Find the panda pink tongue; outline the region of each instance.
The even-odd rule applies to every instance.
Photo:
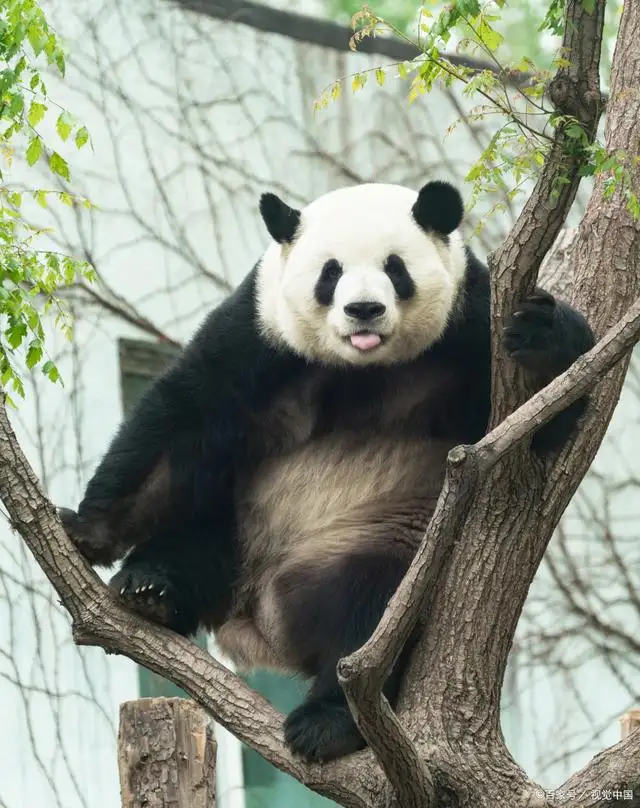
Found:
[[[362,351],[367,351],[376,347],[381,343],[381,339],[378,334],[370,333],[364,334],[354,334],[350,337],[352,345]]]

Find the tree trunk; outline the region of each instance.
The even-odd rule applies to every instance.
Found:
[[[147,698],[123,703],[120,709],[120,722],[118,740],[118,764],[121,787],[122,808],[215,808],[215,774],[216,746],[211,719],[202,707],[187,699],[175,698]]]

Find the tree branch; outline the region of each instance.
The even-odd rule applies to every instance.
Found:
[[[122,654],[169,679],[188,693],[230,731],[281,770],[293,776],[313,790],[352,808],[368,808],[372,801],[356,759],[345,759],[324,766],[306,765],[291,756],[283,742],[282,717],[269,703],[234,674],[193,643],[126,610],[87,564],[66,535],[55,509],[42,492],[34,473],[18,443],[3,402],[0,406],[0,497],[10,516],[12,527],[18,531],[56,591],[72,618],[74,639],[78,644],[102,646],[107,652]]]
[[[436,792],[433,776],[426,761],[422,759],[417,748],[411,740],[381,690],[378,678],[351,677],[341,661],[338,668],[340,681],[357,724],[388,779],[398,806],[429,808],[435,804]]]
[[[563,124],[558,122],[550,150],[531,195],[525,204],[514,226],[502,245],[489,259],[492,278],[492,411],[490,427],[495,426],[526,397],[526,380],[523,371],[503,350],[501,326],[512,309],[514,299],[522,299],[532,292],[541,263],[563,226],[568,212],[575,198],[580,181],[579,169],[583,161],[575,152],[575,142],[568,138]],[[599,67],[604,20],[605,0],[596,0],[593,12],[589,12],[582,0],[567,0],[565,10],[565,32],[563,42],[563,54],[568,61],[559,68],[549,86],[549,94],[559,116],[572,116],[580,121],[589,140],[594,139],[601,111]]]
[[[445,484],[416,556],[372,636],[359,650],[339,662],[338,675],[358,725],[393,785],[403,793],[416,788],[416,782],[420,783],[421,802],[404,801],[399,804],[429,804],[433,794],[432,777],[403,728],[389,713],[388,705],[381,695],[382,688],[418,619],[423,606],[424,596],[437,575],[450,543],[467,514],[476,488],[500,459],[563,409],[581,396],[640,339],[640,300],[637,300],[623,319],[590,351],[578,359],[573,366],[528,401],[473,447],[455,447],[449,454]],[[415,782],[408,783],[406,773],[396,759],[395,747],[402,749],[402,754],[417,775]]]
[[[639,808],[640,804],[640,728],[622,741],[598,754],[581,770],[572,775],[564,784],[557,789],[558,797],[553,804],[565,805],[569,808],[604,808],[612,805],[613,796],[609,793],[607,797],[604,792],[621,792],[622,796],[616,797],[627,808]],[[624,791],[631,792],[631,798],[624,796]]]
[[[631,350],[640,339],[640,298],[632,305],[627,313],[590,351],[583,355],[566,371],[537,393],[517,410],[506,418],[491,432],[475,445],[475,449],[490,456],[492,465],[519,443],[530,437],[532,433],[547,423],[556,415],[587,392],[596,382]]]

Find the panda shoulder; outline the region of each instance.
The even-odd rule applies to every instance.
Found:
[[[208,314],[176,362],[177,376],[190,379],[196,396],[196,390],[220,396],[224,390],[236,392],[232,398],[263,398],[300,371],[301,360],[282,345],[275,345],[264,333],[258,311],[258,263],[235,289]],[[262,383],[264,390],[258,389]]]

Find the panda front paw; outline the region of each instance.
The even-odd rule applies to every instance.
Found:
[[[504,345],[509,355],[527,368],[536,371],[547,371],[550,360],[556,347],[554,343],[555,333],[556,300],[552,295],[538,289],[534,294],[525,299],[514,312],[503,330]]]
[[[313,700],[302,704],[291,712],[285,721],[284,730],[286,744],[294,755],[310,763],[323,763],[362,750],[366,745],[356,725],[346,704],[332,703],[319,700]]]
[[[190,611],[182,602],[177,588],[170,575],[164,568],[140,561],[129,564],[125,563],[121,570],[111,579],[109,586],[124,602],[127,607],[153,622],[157,623],[185,636],[197,633],[197,626],[191,618]]]

